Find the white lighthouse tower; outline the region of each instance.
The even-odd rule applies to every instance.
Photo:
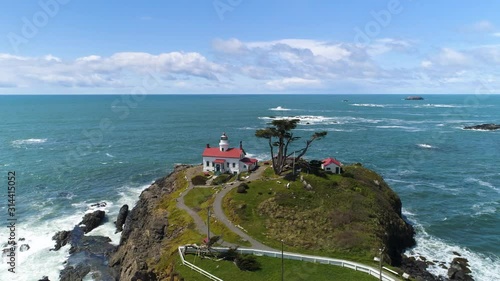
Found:
[[[224,133],[223,133],[220,139],[219,145],[220,149],[221,152],[227,151],[229,147],[229,143],[227,135]]]

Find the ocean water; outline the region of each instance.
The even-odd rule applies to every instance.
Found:
[[[119,239],[112,224],[122,204],[134,204],[143,189],[156,179],[168,173],[178,163],[201,164],[201,153],[207,142],[216,145],[222,132],[226,132],[234,147],[242,140],[246,151],[261,160],[270,157],[265,141],[255,138],[253,133],[274,118],[301,118],[296,134],[306,137],[316,130],[328,130],[327,138],[313,144],[307,156],[311,159],[333,156],[345,163],[359,162],[381,174],[402,199],[405,217],[416,227],[418,245],[408,251],[407,255],[424,256],[430,260],[449,263],[454,257],[454,250],[469,260],[475,280],[499,280],[500,269],[500,131],[492,132],[462,130],[463,126],[484,123],[500,123],[500,96],[429,95],[422,101],[406,101],[399,95],[238,95],[174,96],[0,96],[0,199],[0,242],[4,247],[10,234],[8,227],[8,171],[16,171],[16,239],[23,238],[18,245],[29,244],[29,250],[16,251],[15,274],[9,272],[8,258],[3,254],[0,269],[0,280],[35,280],[45,275],[56,281],[68,253],[68,246],[57,252],[49,250],[55,245],[51,238],[56,231],[71,229],[85,213],[94,210],[93,203],[105,202],[110,221],[89,234],[110,236],[116,244]],[[434,273],[445,275],[447,271],[436,266],[431,268]]]

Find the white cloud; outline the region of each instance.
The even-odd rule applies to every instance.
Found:
[[[496,32],[494,33],[490,34],[495,37],[500,37],[500,32]]]
[[[489,21],[487,20],[482,20],[477,22],[465,26],[465,27],[461,29],[466,32],[490,32],[494,30],[495,30],[495,25]]]
[[[465,54],[462,52],[455,50],[451,48],[442,48],[438,54],[434,59],[434,61],[441,65],[446,66],[464,66],[468,65],[471,61],[469,57]]]
[[[421,62],[421,66],[424,68],[428,68],[432,67],[433,63],[432,62],[428,60],[425,60]]]
[[[298,77],[292,77],[290,78],[286,78],[275,80],[273,80],[266,82],[266,86],[271,89],[276,90],[281,90],[297,88],[316,88],[320,86],[321,86],[321,81],[316,79],[305,79]]]
[[[5,80],[0,84],[15,87],[25,86],[35,88],[42,86],[60,87],[131,87],[142,76],[152,72],[166,80],[170,80],[185,77],[198,78],[217,81],[220,74],[226,71],[224,67],[207,59],[199,53],[191,53],[173,52],[156,55],[136,52],[115,53],[109,57],[104,57],[93,55],[82,57],[69,61],[65,61],[52,55],[48,55],[41,57],[25,57],[6,54],[0,54],[0,74]]]

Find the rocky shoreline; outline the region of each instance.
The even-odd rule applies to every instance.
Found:
[[[91,273],[93,280],[181,280],[174,274],[168,276],[163,276],[155,270],[155,266],[161,262],[161,256],[165,242],[175,239],[177,231],[181,232],[184,226],[178,226],[178,230],[167,232],[169,223],[166,211],[159,207],[164,196],[169,194],[177,189],[176,180],[178,173],[190,166],[181,165],[176,167],[172,173],[165,177],[156,181],[141,193],[139,200],[132,210],[125,205],[121,208],[116,222],[117,232],[121,231],[123,226],[120,242],[118,246],[111,245],[108,237],[83,235],[106,221],[106,217],[103,211],[97,211],[85,215],[81,222],[72,230],[61,231],[55,234],[53,238],[56,243],[53,250],[58,250],[67,244],[71,245],[69,258],[60,274],[60,281],[80,280]],[[450,264],[448,268],[448,277],[436,277],[427,271],[427,267],[432,263],[424,258],[402,257],[400,268],[416,280],[442,281],[447,280],[461,280],[468,281],[473,280],[470,276],[467,260],[461,257],[456,253],[457,257]],[[439,265],[447,267],[444,263]]]

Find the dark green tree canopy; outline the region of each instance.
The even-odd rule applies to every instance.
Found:
[[[301,138],[294,135],[292,130],[296,128],[300,121],[300,119],[275,119],[270,124],[271,126],[256,131],[255,136],[259,138],[263,138],[268,140],[273,164],[273,168],[276,174],[280,174],[284,171],[287,164],[287,160],[294,154],[299,154],[295,157],[297,162],[302,157],[303,157],[309,148],[313,141],[321,139],[327,135],[326,131],[315,132],[306,142],[304,148],[290,152],[289,151],[289,145]]]

